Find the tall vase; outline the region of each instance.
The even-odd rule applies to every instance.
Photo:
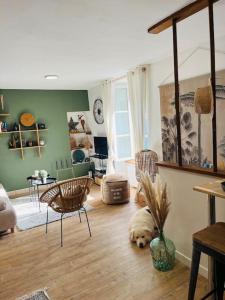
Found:
[[[151,255],[152,253],[153,264],[156,269],[163,272],[168,271],[173,269],[175,264],[175,253],[176,249],[173,242],[165,237],[162,231],[159,236],[151,241],[150,245]]]

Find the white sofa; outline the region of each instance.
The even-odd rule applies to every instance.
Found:
[[[2,208],[5,208],[2,210],[0,210],[0,232],[6,231],[10,229],[12,233],[13,231],[14,233],[14,228],[16,224],[16,216],[15,211],[11,204],[7,194],[2,184],[0,184],[0,200]],[[4,204],[5,202],[5,206]]]

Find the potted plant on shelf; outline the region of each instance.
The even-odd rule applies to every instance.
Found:
[[[166,184],[162,185],[159,175],[156,176],[156,182],[152,184],[151,177],[146,173],[142,172],[140,181],[142,186],[145,198],[146,203],[150,209],[152,217],[157,228],[159,235],[150,242],[150,248],[152,256],[154,266],[157,270],[162,271],[167,271],[173,269],[175,262],[175,247],[172,241],[165,237],[164,232],[164,227],[169,211],[170,204],[168,200]]]

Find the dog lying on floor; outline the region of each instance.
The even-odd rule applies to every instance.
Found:
[[[156,230],[152,216],[148,206],[145,206],[137,211],[131,219],[129,228],[130,236],[130,241],[132,242],[136,242],[137,246],[140,248],[144,248],[147,243],[151,241],[155,236],[156,238]]]

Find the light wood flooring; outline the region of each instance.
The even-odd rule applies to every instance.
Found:
[[[137,300],[187,300],[189,269],[178,261],[175,268],[172,272],[162,273],[153,269],[149,248],[139,249],[129,242],[128,225],[130,217],[137,208],[132,199],[129,204],[114,206],[107,206],[101,203],[99,190],[95,185],[90,194],[96,199],[90,202],[96,208],[88,213],[92,231],[92,235],[90,239],[86,222],[83,215],[81,225],[78,217],[65,219],[63,224],[64,238],[64,247],[60,248],[60,222],[55,222],[49,225],[48,233],[46,236],[44,225],[34,229],[7,235],[0,238],[0,300],[13,300],[18,297],[44,287],[48,287],[48,293],[52,300]],[[200,276],[197,290],[196,299],[203,295],[206,285],[206,280]]]

